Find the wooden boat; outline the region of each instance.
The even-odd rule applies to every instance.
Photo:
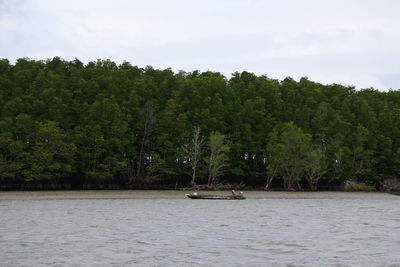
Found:
[[[247,198],[242,195],[221,195],[205,194],[201,194],[194,193],[190,194],[186,194],[186,196],[192,199],[203,199],[220,200],[243,200]]]

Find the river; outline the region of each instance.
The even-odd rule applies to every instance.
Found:
[[[353,193],[331,192],[302,193],[290,192],[245,192],[247,200],[193,200],[186,198],[183,191],[47,191],[41,192],[0,192],[0,266],[7,266],[400,266],[400,197],[382,193]]]

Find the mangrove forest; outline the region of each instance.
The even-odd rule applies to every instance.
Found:
[[[56,57],[46,60],[18,59],[15,64],[6,59],[0,60],[0,189],[45,188],[49,189],[120,188],[185,188],[197,186],[236,186],[271,189],[277,188],[314,190],[338,188],[353,183],[378,188],[387,180],[398,178],[400,173],[400,90],[381,91],[371,88],[357,90],[352,86],[314,82],[305,77],[297,81],[289,77],[279,80],[246,72],[237,72],[228,77],[216,72],[158,70],[149,66],[142,68],[125,61],[119,65],[109,60],[99,60],[85,64],[77,59],[68,61]]]

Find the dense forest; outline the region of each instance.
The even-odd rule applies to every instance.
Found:
[[[158,70],[151,67],[140,68],[127,62],[118,65],[108,59],[84,64],[80,60],[66,61],[56,57],[45,61],[19,59],[12,65],[6,58],[0,61],[0,188],[75,188],[182,188],[197,185],[235,185],[272,188],[301,188],[313,190],[343,186],[347,182],[363,183],[378,188],[385,179],[397,178],[400,173],[400,91],[381,92],[372,88],[360,90],[338,84],[325,85],[302,78],[298,82],[289,77],[281,81],[247,72],[235,73],[229,78],[217,72],[174,72],[170,69]]]

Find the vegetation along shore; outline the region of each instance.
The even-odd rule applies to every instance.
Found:
[[[357,91],[353,87],[336,84],[324,85],[302,77],[298,82],[289,77],[281,81],[247,72],[235,73],[229,78],[217,72],[174,72],[170,69],[160,70],[149,67],[141,68],[126,62],[118,65],[107,59],[85,64],[78,60],[68,61],[56,57],[46,60],[18,59],[14,65],[6,59],[0,60],[0,190],[23,189],[175,188],[227,188],[231,187],[298,190],[303,189],[311,190],[341,188],[348,190],[376,190],[399,191],[400,157],[400,93],[397,89],[383,92],[370,88]]]

